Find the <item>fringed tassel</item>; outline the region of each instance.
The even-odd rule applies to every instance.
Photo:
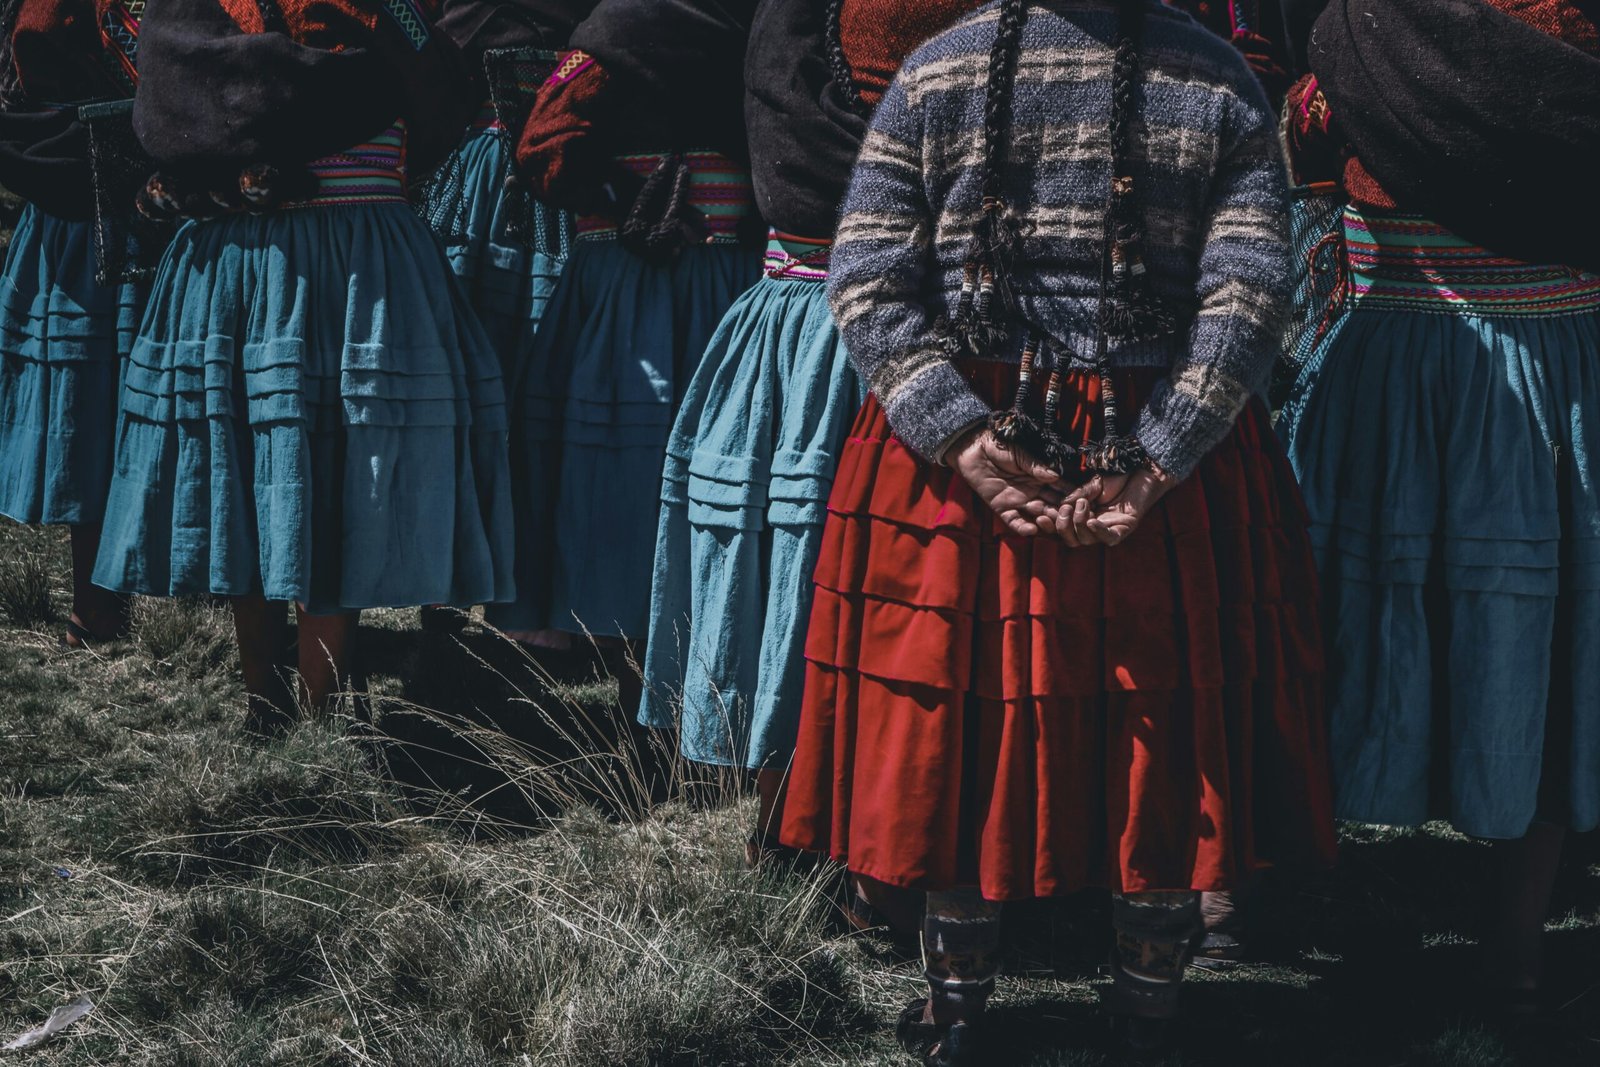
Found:
[[[1118,240],[1111,248],[1112,266],[1111,286],[1101,310],[1101,326],[1110,338],[1120,341],[1128,341],[1158,337],[1174,330],[1174,319],[1169,307],[1150,289],[1147,269],[1138,242],[1129,240]]]
[[[1148,271],[1144,260],[1138,228],[1131,215],[1139,209],[1132,202],[1133,178],[1125,176],[1114,180],[1111,216],[1117,221],[1110,227],[1115,235],[1109,247],[1110,267],[1109,285],[1100,309],[1100,326],[1109,338],[1123,342],[1158,337],[1172,332],[1175,327],[1174,316],[1163,300],[1151,290]]]
[[[1021,235],[1021,227],[1002,199],[987,197],[969,245],[965,262],[962,294],[958,304],[955,325],[970,352],[981,357],[989,357],[1009,339],[1017,305],[1012,275]]]
[[[1027,413],[1026,409],[1039,349],[1037,338],[1030,334],[1023,348],[1019,370],[1019,382],[1011,409],[992,413],[989,420],[989,426],[998,441],[1009,448],[1023,451],[1037,458],[1043,458],[1048,448],[1047,430]]]
[[[1093,442],[1082,451],[1082,463],[1087,470],[1100,474],[1127,474],[1149,465],[1149,457],[1136,437],[1120,432],[1119,405],[1109,369],[1103,366],[1097,369],[1102,403],[1102,435],[1099,441]]]
[[[1061,474],[1076,455],[1076,450],[1059,437],[1054,427],[1055,417],[1059,407],[1061,373],[1059,369],[1053,371],[1049,380],[1045,400],[1045,420],[1041,422],[1033,418],[1026,410],[1034,375],[1039,361],[1040,343],[1037,335],[1030,333],[1024,345],[1019,370],[1019,383],[1010,410],[992,413],[988,424],[998,441],[1009,448],[1022,451]]]

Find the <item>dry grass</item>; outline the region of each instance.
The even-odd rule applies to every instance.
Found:
[[[98,1005],[88,1019],[18,1062],[64,1064],[652,1067],[837,1064],[853,1067],[899,1062],[885,1028],[916,985],[917,967],[870,939],[841,936],[832,923],[828,875],[744,870],[742,848],[752,809],[733,783],[688,783],[684,769],[617,719],[611,687],[544,685],[524,655],[472,626],[456,638],[418,633],[414,613],[372,613],[360,639],[371,673],[341,719],[306,725],[274,744],[251,743],[238,728],[241,704],[226,612],[198,602],[139,602],[133,636],[88,655],[62,653],[40,602],[60,610],[66,577],[63,537],[6,526],[0,535],[0,724],[0,1036],[19,1031],[83,992]],[[1464,1010],[1455,978],[1469,962],[1477,848],[1443,833],[1349,833],[1343,871],[1315,884],[1281,886],[1262,939],[1272,962],[1193,982],[1187,1046],[1172,1064],[1353,1064],[1469,1067],[1600,1062],[1591,982],[1600,945],[1600,875],[1580,864],[1568,881],[1556,937],[1561,980],[1573,999],[1560,1024],[1534,1035],[1490,1034]],[[1016,957],[1017,977],[997,1002],[998,1065],[1104,1067],[1112,1063],[1094,1007],[1096,982],[1055,977],[1099,950],[1069,943]],[[46,596],[14,614],[8,588],[42,584]],[[1032,916],[1014,930],[1019,946],[1050,943]]]

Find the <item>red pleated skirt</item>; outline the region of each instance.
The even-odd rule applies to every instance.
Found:
[[[1098,886],[1121,892],[1231,888],[1251,871],[1270,865],[1326,865],[1335,851],[1315,571],[1302,499],[1263,405],[1254,401],[1194,474],[1165,496],[1128,541],[1116,547],[1072,548],[1053,538],[1013,536],[953,471],[926,463],[894,438],[876,398],[869,398],[857,417],[834,484],[816,573],[801,723],[781,832],[786,844],[827,853],[861,874],[915,890],[977,885],[991,900],[1024,899]],[[1083,441],[1098,431],[1098,388],[1087,374],[1072,377],[1061,406],[1062,435]],[[997,407],[1008,405],[1018,379],[1015,365],[973,362],[966,368],[976,390]],[[1136,369],[1115,378],[1128,421],[1161,374]]]

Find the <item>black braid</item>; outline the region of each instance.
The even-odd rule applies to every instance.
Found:
[[[1119,22],[1112,74],[1112,94],[1109,127],[1112,182],[1106,209],[1103,268],[1110,273],[1100,304],[1100,331],[1120,341],[1159,335],[1172,329],[1171,315],[1150,290],[1143,257],[1143,219],[1129,167],[1140,69],[1139,43],[1144,25],[1141,0],[1124,0],[1119,6]]]
[[[1172,330],[1171,316],[1150,289],[1142,252],[1143,218],[1130,168],[1136,92],[1140,70],[1139,44],[1144,24],[1143,0],[1123,0],[1119,6],[1117,42],[1113,61],[1110,121],[1111,178],[1105,214],[1095,366],[1101,394],[1102,420],[1100,439],[1085,446],[1081,454],[1086,470],[1120,475],[1148,465],[1149,459],[1137,439],[1121,431],[1118,402],[1109,363],[1108,350],[1110,339],[1127,340],[1158,335]]]
[[[1026,0],[1004,0],[999,10],[997,30],[990,54],[984,113],[983,195],[986,199],[1001,197],[1003,175],[1008,147],[1013,92],[1020,55],[1022,31],[1026,20]]]
[[[826,15],[825,37],[827,59],[830,69],[831,80],[850,108],[858,114],[865,116],[870,114],[871,109],[863,99],[855,83],[853,73],[843,49],[842,38],[842,11],[844,0],[829,0]]]
[[[970,353],[990,357],[1010,339],[1016,303],[1012,281],[1012,274],[1022,229],[1003,198],[1005,169],[1009,150],[1013,92],[1027,10],[1027,0],[1004,0],[1000,7],[995,38],[991,48],[984,109],[980,215],[967,250],[964,289],[954,324],[958,336]]]

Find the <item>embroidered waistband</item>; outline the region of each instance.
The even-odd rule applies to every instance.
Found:
[[[316,195],[295,205],[299,207],[365,203],[406,202],[405,175],[405,127],[403,121],[398,121],[387,130],[369,141],[312,162],[306,166],[318,179],[319,187]]]
[[[753,189],[748,171],[723,154],[712,152],[685,152],[680,155],[689,172],[687,200],[701,214],[710,243],[736,243],[741,222],[754,212]],[[575,225],[579,239],[612,239],[617,233],[617,221],[605,216],[580,216]],[[641,153],[616,157],[619,163],[642,178],[648,178],[662,163],[670,158],[670,153]]]
[[[1399,307],[1422,311],[1450,312],[1471,311],[1479,314],[1530,316],[1568,314],[1600,308],[1600,277],[1560,265],[1529,264],[1500,256],[1461,238],[1428,219],[1409,215],[1363,212],[1347,206],[1344,221],[1351,295],[1363,306]]]
[[[764,262],[764,273],[769,278],[812,281],[825,281],[828,276],[829,254],[833,243],[831,239],[800,237],[770,228]]]

